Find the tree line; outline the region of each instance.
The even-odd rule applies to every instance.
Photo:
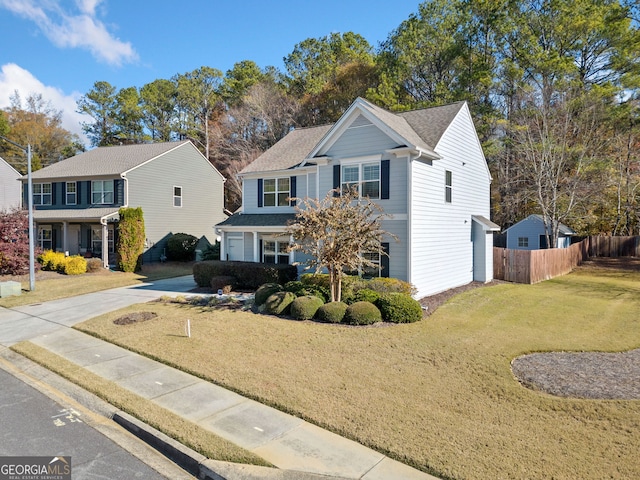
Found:
[[[262,68],[250,60],[240,61],[225,73],[207,66],[144,85],[119,88],[101,80],[78,102],[78,110],[92,117],[83,127],[93,146],[190,139],[227,178],[226,204],[231,211],[239,206],[241,190],[235,174],[292,129],[335,122],[358,95],[394,112],[465,100],[469,103],[493,177],[492,192],[492,219],[505,228],[534,212],[550,219],[551,228],[565,222],[581,233],[640,234],[639,88],[640,84],[640,7],[635,0],[426,0],[375,49],[357,32],[336,33],[299,42],[284,59],[284,73],[273,67]]]

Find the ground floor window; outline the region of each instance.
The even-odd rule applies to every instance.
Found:
[[[366,252],[362,254],[363,258],[373,263],[373,265],[367,266],[363,266],[362,271],[362,276],[365,278],[372,278],[381,276],[381,254],[379,250],[374,252]]]
[[[102,229],[101,225],[96,227],[92,227],[91,232],[91,250],[94,256],[98,256],[102,254]],[[107,233],[108,231],[108,253],[114,253],[114,231],[112,226],[108,226]]]
[[[529,246],[528,237],[518,237],[518,247],[527,247]]]
[[[262,255],[264,263],[279,264],[289,264],[289,256],[288,249],[289,245],[288,241],[267,240],[263,240],[263,250]]]
[[[46,250],[53,250],[53,244],[52,240],[53,238],[52,229],[51,225],[42,225],[38,227],[38,245],[41,249]]]

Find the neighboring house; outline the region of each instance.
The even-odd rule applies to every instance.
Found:
[[[241,210],[216,226],[222,238],[221,259],[274,263],[304,262],[305,258],[300,252],[286,252],[291,238],[284,234],[287,223],[295,219],[295,206],[290,197],[322,198],[333,189],[358,184],[360,192],[381,206],[392,217],[383,221],[383,229],[396,235],[399,241],[388,238],[380,239],[389,258],[379,252],[361,252],[379,265],[378,274],[411,282],[417,288],[419,297],[432,294],[476,280],[486,282],[493,277],[492,233],[500,228],[490,221],[490,174],[466,102],[395,114],[373,105],[359,97],[334,125],[295,129],[239,173],[243,183],[243,204]]]
[[[8,211],[21,206],[21,185],[19,181],[21,174],[17,171],[0,156],[0,211]]]
[[[159,261],[165,254],[166,239],[172,234],[185,233],[214,242],[216,238],[214,225],[227,217],[223,214],[224,178],[190,141],[99,147],[32,173],[34,216],[37,227],[37,245],[42,248],[102,258],[105,266],[115,263],[115,244],[118,233],[118,212],[121,207],[141,207],[144,215],[146,241],[143,262]],[[26,177],[22,177],[23,183],[26,191]]]
[[[506,236],[506,248],[510,249],[531,250],[545,249],[548,248],[546,235],[545,224],[542,216],[537,214],[532,214],[503,231]],[[577,234],[573,229],[561,223],[559,225],[559,233],[556,248],[568,248],[571,244],[571,237]]]

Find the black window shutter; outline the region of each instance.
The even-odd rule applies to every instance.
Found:
[[[296,189],[297,191],[297,177],[295,176],[291,176],[290,179],[290,197],[292,198],[297,196]],[[295,206],[297,201],[292,199],[290,202],[290,206]]]
[[[91,181],[88,181],[87,184],[87,202],[89,205],[93,204],[92,197],[92,187],[91,189],[92,184]]]
[[[258,207],[262,207],[263,205],[263,179],[258,179]]]
[[[52,197],[51,201],[52,205],[56,205],[57,203],[56,192],[57,194],[57,182],[53,182],[51,185],[51,197]]]
[[[52,228],[52,247],[51,247],[53,251],[57,251],[57,232],[55,228]]]
[[[263,241],[261,238],[259,241],[259,258],[258,262],[261,263],[265,262],[264,261],[263,256]]]
[[[381,253],[380,263],[381,267],[381,274],[380,272],[381,277],[389,277],[389,248],[390,244],[388,242],[384,242],[380,244],[382,250],[386,255]]]
[[[76,203],[79,205],[83,203],[82,198],[82,186],[83,182],[79,181],[77,181],[76,184]]]
[[[66,182],[61,182],[61,187],[62,193],[61,195],[62,199],[61,204],[65,205],[67,204],[66,191]]]
[[[333,168],[333,190],[338,189],[340,188],[341,180],[341,166],[339,165],[334,165]],[[339,196],[339,192],[335,191],[337,192],[334,192],[334,196]]]
[[[389,190],[390,164],[390,160],[382,160],[381,165],[381,199],[389,199]]]
[[[115,185],[114,186],[114,203],[118,205],[123,205],[124,203],[124,180],[122,179],[116,179],[118,180],[114,180]]]

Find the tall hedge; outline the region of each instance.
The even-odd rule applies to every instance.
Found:
[[[145,234],[144,221],[142,209],[138,208],[120,208],[119,213],[120,219],[118,229],[118,235],[116,248],[118,268],[125,272],[129,272],[140,271],[142,264],[142,255],[144,250]]]

